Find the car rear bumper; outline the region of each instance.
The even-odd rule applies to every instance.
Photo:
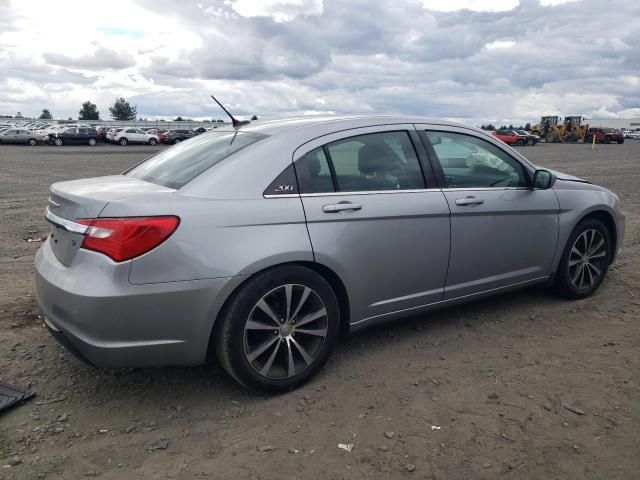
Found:
[[[81,250],[69,268],[59,263],[47,241],[36,255],[36,296],[45,316],[45,323],[53,336],[78,357],[95,366],[111,368],[201,364],[205,360],[213,323],[225,299],[243,278],[235,277],[139,285],[129,284],[126,265],[113,263],[101,254]],[[103,264],[103,269],[95,269],[98,262]]]

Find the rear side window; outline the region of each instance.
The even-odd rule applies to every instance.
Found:
[[[162,151],[129,170],[125,174],[142,180],[176,189],[180,188],[206,170],[234,153],[267,137],[267,135],[245,132],[217,132],[209,134],[197,136],[187,142],[181,143]]]
[[[310,152],[296,162],[296,170],[299,180],[301,193],[317,193],[338,191],[349,192],[419,189],[426,187],[417,155],[407,131],[395,131],[368,134],[351,137],[331,143]]]

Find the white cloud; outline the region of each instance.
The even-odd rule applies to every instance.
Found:
[[[577,2],[582,0],[539,0],[541,5],[546,6],[553,6],[560,5],[568,3],[572,3]]]
[[[447,12],[466,9],[474,11],[485,11],[492,12],[512,10],[519,5],[519,0],[422,0],[424,7],[431,10]]]
[[[635,116],[640,108],[640,50],[634,47],[640,27],[640,3],[614,0],[604,10],[598,0],[584,0],[578,5],[547,1],[397,0],[201,0],[197,3],[183,2],[175,9],[175,0],[111,0],[89,15],[85,1],[65,0],[65,9],[52,9],[49,1],[21,0],[0,2],[0,113],[37,115],[46,107],[59,117],[76,117],[82,101],[96,102],[104,118],[115,98],[125,95],[144,117],[214,117],[220,114],[207,96],[214,92],[239,115],[257,114],[260,118],[285,115],[370,112],[411,114],[462,119],[474,123],[536,121],[540,115]]]
[[[277,22],[290,21],[298,15],[317,15],[322,14],[323,8],[323,4],[322,0],[235,0],[232,4],[232,8],[241,15],[246,17],[265,16],[274,18]]]
[[[494,41],[486,44],[485,47],[487,50],[504,49],[511,48],[516,46],[516,42],[515,41],[507,40],[496,40]]]

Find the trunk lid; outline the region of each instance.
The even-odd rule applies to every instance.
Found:
[[[70,265],[82,243],[83,235],[74,231],[69,225],[65,225],[66,221],[74,222],[79,219],[97,218],[110,201],[125,201],[128,197],[132,198],[147,194],[172,193],[176,190],[163,186],[154,184],[138,179],[122,175],[113,176],[99,177],[55,183],[50,188],[50,194],[47,207],[49,214],[48,219],[51,224],[51,234],[49,240],[52,250],[59,261],[65,265]]]

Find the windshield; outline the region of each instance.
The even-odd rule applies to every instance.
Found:
[[[241,149],[267,137],[263,134],[240,132],[216,132],[198,136],[162,151],[129,170],[125,174],[142,180],[172,188],[178,189],[214,165]]]

